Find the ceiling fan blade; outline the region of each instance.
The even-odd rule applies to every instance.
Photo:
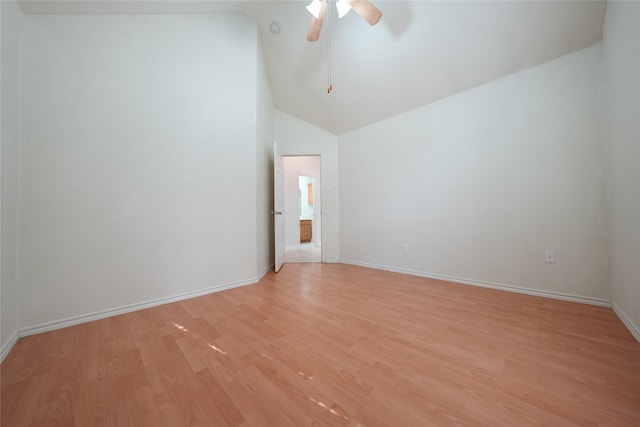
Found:
[[[322,27],[324,18],[326,12],[327,6],[327,2],[326,0],[322,2],[322,6],[320,10],[318,19],[312,16],[307,36],[307,41],[312,42],[318,41]]]
[[[348,3],[352,8],[355,12],[363,18],[372,26],[376,25],[380,20],[382,16],[382,12],[367,0],[347,0]]]

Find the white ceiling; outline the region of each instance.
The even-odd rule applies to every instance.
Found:
[[[309,43],[305,39],[310,17],[305,7],[309,0],[264,1],[158,1],[86,0],[82,1],[29,0],[20,2],[25,14],[149,14],[242,13],[256,21],[260,29],[276,108],[336,134],[341,134],[572,52],[601,41],[606,1],[399,1],[371,0],[384,14],[378,26],[371,27],[352,11],[340,21],[334,12],[331,24],[333,93],[327,95],[327,29],[326,22],[319,42]],[[269,33],[269,24],[274,20],[281,25],[280,35]]]

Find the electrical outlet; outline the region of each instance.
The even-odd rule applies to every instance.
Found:
[[[404,254],[408,254],[409,250],[408,243],[407,245],[406,243],[401,245],[401,253]]]
[[[545,259],[545,263],[550,263],[555,264],[556,262],[556,257],[555,250],[546,250],[544,254]]]

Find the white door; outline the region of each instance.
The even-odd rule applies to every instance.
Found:
[[[274,221],[274,234],[275,272],[278,272],[282,266],[284,261],[285,244],[284,229],[285,226],[284,221],[284,168],[282,156],[278,153],[277,146],[277,142],[274,142],[274,209],[273,213]]]

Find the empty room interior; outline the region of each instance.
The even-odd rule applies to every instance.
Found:
[[[543,426],[640,426],[640,1],[434,1],[328,0],[255,1],[1,0],[1,78],[0,426],[47,426]],[[313,262],[292,262],[302,249],[313,250]]]

